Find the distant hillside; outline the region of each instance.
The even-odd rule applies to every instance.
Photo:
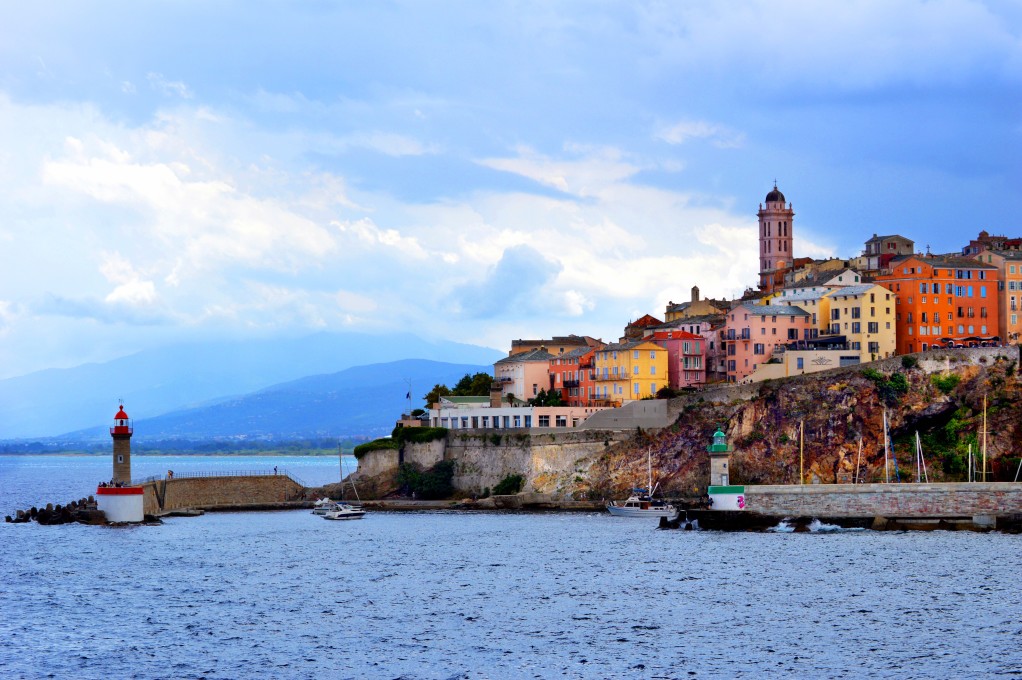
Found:
[[[386,363],[355,367],[334,374],[313,376],[273,386],[248,395],[145,419],[134,418],[135,440],[140,443],[176,438],[201,439],[236,437],[279,440],[320,437],[378,436],[390,433],[398,416],[408,408],[407,392],[410,380],[413,409],[423,407],[422,397],[437,383],[452,385],[467,373],[492,372],[492,365],[455,364],[412,359]],[[108,428],[106,422],[102,426],[64,435],[61,439],[78,440],[109,439]]]
[[[0,439],[49,437],[106,423],[116,411],[118,399],[123,399],[132,418],[139,420],[223,400],[307,376],[329,374],[352,367],[407,358],[490,367],[503,354],[493,349],[448,342],[429,342],[411,334],[371,335],[357,333],[341,334],[322,333],[296,339],[259,340],[181,345],[148,351],[100,364],[89,364],[69,369],[51,369],[0,381]]]

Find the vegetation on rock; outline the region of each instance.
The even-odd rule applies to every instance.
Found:
[[[491,490],[494,495],[511,495],[519,493],[523,488],[525,481],[524,475],[516,474],[509,474]]]

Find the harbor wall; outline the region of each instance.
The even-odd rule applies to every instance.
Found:
[[[745,486],[745,499],[747,511],[768,515],[814,517],[967,517],[1022,513],[1022,484],[1004,482],[984,483],[839,484],[790,486]]]
[[[203,509],[226,509],[262,506],[299,500],[304,498],[304,487],[288,476],[283,475],[259,475],[182,478],[151,481],[143,485],[144,497],[144,513],[153,515],[168,511],[188,508]]]

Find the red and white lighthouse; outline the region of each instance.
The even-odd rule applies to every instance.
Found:
[[[121,404],[114,418],[116,424],[109,430],[113,440],[113,476],[111,485],[101,485],[96,492],[98,509],[104,512],[108,521],[117,523],[124,522],[142,522],[144,518],[144,492],[141,486],[131,486],[130,439],[133,433],[132,423]]]

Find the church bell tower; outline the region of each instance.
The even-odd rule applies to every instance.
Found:
[[[794,213],[791,204],[786,204],[784,195],[779,191],[775,182],[773,189],[766,195],[765,204],[760,204],[758,213],[759,227],[760,289],[765,292],[770,292],[783,285],[783,272],[791,268],[793,259],[792,246],[792,229]]]

